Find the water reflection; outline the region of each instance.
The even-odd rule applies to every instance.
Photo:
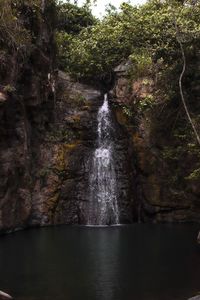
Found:
[[[123,227],[94,228],[80,227],[62,227],[33,230],[18,233],[0,238],[0,288],[14,295],[17,300],[135,300],[184,300],[197,293],[200,288],[199,280],[200,276],[200,255],[199,248],[195,245],[196,237],[199,227],[195,225],[143,225]]]
[[[93,293],[94,299],[99,300],[110,300],[115,299],[115,293],[118,287],[118,275],[120,272],[119,249],[120,251],[119,243],[120,231],[116,230],[110,230],[109,236],[105,228],[102,230],[98,230],[97,237],[94,242],[94,229],[88,232],[87,236],[87,240],[88,256],[87,255],[88,264],[91,268],[89,273],[90,275],[90,281],[93,287]]]

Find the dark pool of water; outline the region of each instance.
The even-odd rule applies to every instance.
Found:
[[[194,225],[156,225],[139,224],[130,226],[101,228],[75,227],[62,227],[35,229],[0,237],[0,289],[9,292],[19,300],[153,300],[186,300],[200,291],[200,250],[196,244],[196,237],[200,226]]]

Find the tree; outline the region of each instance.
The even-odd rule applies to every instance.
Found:
[[[90,5],[88,0],[83,7],[78,7],[77,4],[65,3],[59,3],[57,7],[58,14],[57,23],[57,28],[56,37],[58,49],[58,60],[60,69],[65,69],[69,66],[70,62],[69,53],[69,47],[73,39],[77,35],[85,28],[91,26],[96,23],[96,19],[93,16],[90,9]]]

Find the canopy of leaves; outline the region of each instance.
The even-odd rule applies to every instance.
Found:
[[[63,31],[69,34],[75,35],[76,34],[80,33],[82,29],[92,25],[95,23],[95,19],[90,10],[88,6],[86,6],[80,7],[74,4],[72,4],[68,2],[69,3],[59,3],[57,7],[58,13],[58,22],[57,27],[58,31]]]
[[[179,29],[179,34],[188,51],[192,51],[199,40],[200,23],[199,22],[200,6],[198,2],[192,5],[188,2],[183,5],[183,1],[167,0],[169,1],[149,0],[146,4],[139,7],[136,7],[126,3],[123,3],[119,12],[115,10],[110,10],[108,15],[101,21],[82,29],[80,33],[70,38],[66,36],[68,47],[65,55],[67,62],[66,69],[77,77],[84,77],[101,79],[109,76],[115,66],[130,56],[135,61],[141,60],[139,53],[147,53],[153,62],[163,60],[163,65],[167,64],[173,67],[174,62],[181,57],[176,37],[177,33],[174,24],[175,19]]]
[[[90,3],[86,0],[86,4],[82,7],[77,6],[76,4],[72,4],[68,1],[67,3],[59,2],[57,5],[57,26],[56,37],[58,48],[58,64],[61,69],[64,69],[68,67],[70,63],[69,58],[69,46],[71,42],[76,35],[80,34],[82,30],[96,24],[96,19],[92,14],[90,8]]]

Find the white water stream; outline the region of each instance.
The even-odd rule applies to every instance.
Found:
[[[89,202],[88,225],[102,225],[119,224],[119,212],[117,200],[117,184],[115,166],[114,157],[113,159],[114,149],[112,133],[114,129],[113,127],[110,108],[109,107],[107,93],[104,97],[104,101],[98,112],[98,117],[97,115],[98,123],[98,129],[97,147],[94,152],[92,160],[92,166],[89,181]]]

